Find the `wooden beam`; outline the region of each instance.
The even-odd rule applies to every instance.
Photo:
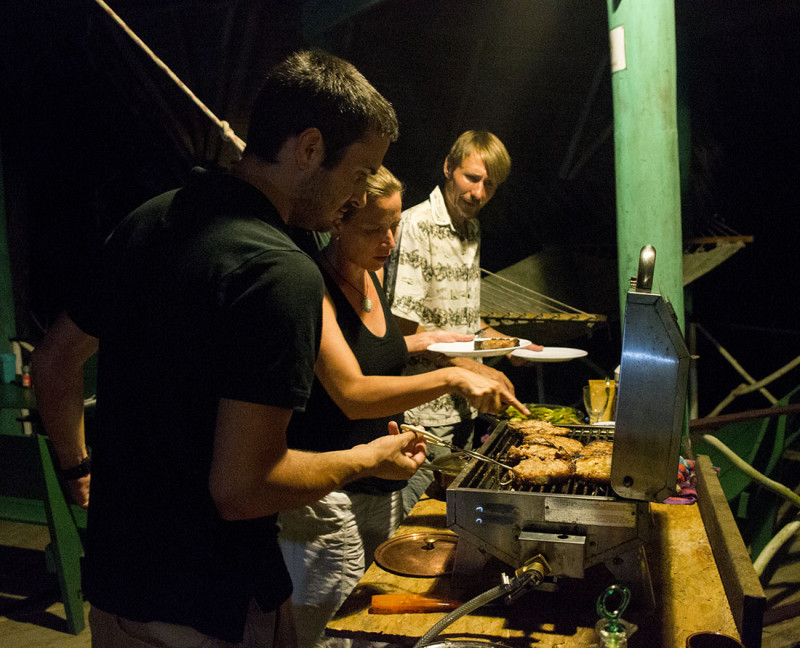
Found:
[[[712,550],[737,628],[746,648],[760,648],[766,599],[760,582],[756,573],[710,459],[707,455],[698,455],[696,463],[698,503]]]
[[[691,433],[697,432],[701,430],[705,433],[714,433],[709,431],[730,423],[734,423],[759,418],[768,418],[787,414],[800,413],[800,404],[793,404],[782,406],[775,406],[767,408],[750,410],[742,412],[690,420],[688,426]]]

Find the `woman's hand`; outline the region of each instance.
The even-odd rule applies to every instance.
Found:
[[[455,391],[466,398],[478,411],[493,414],[497,413],[506,405],[512,405],[525,414],[529,413],[525,405],[516,398],[513,386],[504,374],[495,370],[479,372],[458,367],[442,369],[452,374],[449,379]]]
[[[473,340],[475,336],[472,334],[462,334],[444,330],[436,330],[420,332],[405,336],[406,345],[409,353],[419,353],[425,351],[430,344],[438,343],[465,342]]]

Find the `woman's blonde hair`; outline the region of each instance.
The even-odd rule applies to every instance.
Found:
[[[376,197],[387,197],[399,192],[402,194],[405,188],[402,182],[384,166],[381,166],[376,173],[370,175],[367,179],[367,186],[366,190],[368,199]]]

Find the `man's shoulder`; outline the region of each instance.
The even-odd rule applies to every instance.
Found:
[[[423,220],[430,220],[432,217],[432,207],[430,199],[427,199],[402,211],[402,218],[405,223]]]

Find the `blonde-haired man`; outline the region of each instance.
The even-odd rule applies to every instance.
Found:
[[[433,190],[428,199],[404,212],[394,251],[386,269],[386,286],[392,300],[392,310],[405,336],[422,330],[445,329],[457,333],[470,334],[485,328],[480,318],[480,231],[478,215],[510,173],[511,161],[505,146],[498,137],[487,131],[470,130],[463,133],[452,146],[443,166],[444,182]],[[469,448],[473,444],[475,409],[457,394],[447,394],[405,413],[405,422],[423,426],[456,445]],[[424,373],[444,364],[453,364],[491,375],[514,389],[502,373],[468,358],[423,355],[410,358],[408,373]],[[429,474],[417,472],[404,492],[404,507],[408,513],[431,482]],[[506,337],[490,327],[481,334],[487,337]],[[428,446],[429,459],[443,450]]]

